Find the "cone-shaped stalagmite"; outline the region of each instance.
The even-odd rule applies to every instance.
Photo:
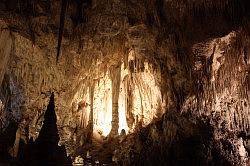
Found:
[[[54,94],[52,93],[47,109],[44,116],[44,122],[41,130],[37,139],[34,143],[31,142],[28,149],[31,149],[26,153],[26,157],[24,161],[24,165],[28,164],[29,165],[71,165],[70,161],[67,157],[65,148],[62,146],[58,146],[58,143],[60,138],[59,136],[56,122],[57,120],[55,111]]]
[[[55,107],[54,98],[54,94],[52,94],[50,98],[50,99],[46,112],[45,111],[43,126],[41,130],[37,139],[37,143],[43,145],[41,144],[48,146],[46,145],[51,146],[56,145],[57,147],[57,142],[58,144],[60,138],[59,137],[58,131],[56,123],[57,119],[56,118]]]

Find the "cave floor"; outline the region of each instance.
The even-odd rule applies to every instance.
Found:
[[[91,142],[77,149],[75,156],[81,156],[83,159],[86,165],[90,164],[93,165],[117,165],[112,161],[112,157],[114,152],[117,147],[118,149],[119,141],[119,137],[115,137],[117,138],[105,138],[102,140],[93,138]]]

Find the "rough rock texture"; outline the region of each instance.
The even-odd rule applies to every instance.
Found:
[[[161,161],[158,165],[186,165],[187,162],[193,165],[249,165],[249,159],[248,155],[249,151],[249,134],[250,130],[249,125],[250,116],[249,109],[249,77],[249,55],[248,57],[249,37],[241,30],[230,32],[226,37],[212,39],[193,45],[192,52],[195,58],[195,62],[192,71],[195,86],[194,91],[187,96],[179,112],[174,111],[166,113],[162,120],[155,122],[151,125],[135,134],[129,136],[124,140],[115,154],[117,162],[121,165],[152,165],[157,161]]]
[[[240,1],[232,0],[219,1],[189,0],[185,1],[179,0],[104,0],[80,1],[74,0],[68,1],[65,17],[61,51],[58,62],[56,56],[61,4],[59,0],[15,1],[0,1],[0,82],[1,86],[0,95],[0,133],[4,133],[12,123],[18,123],[17,135],[27,142],[31,137],[37,138],[43,123],[45,110],[50,95],[54,91],[55,97],[57,124],[60,140],[59,144],[65,145],[68,155],[75,157],[79,155],[84,156],[87,150],[91,150],[93,157],[97,152],[96,148],[91,149],[91,144],[97,147],[99,155],[96,159],[102,155],[111,158],[120,165],[153,165],[158,161],[159,165],[223,165],[248,165],[250,124],[249,93],[250,46],[249,41],[249,2],[245,0]]]

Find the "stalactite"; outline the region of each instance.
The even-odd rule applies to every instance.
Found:
[[[56,59],[58,62],[59,54],[60,56],[61,45],[63,34],[64,27],[65,17],[66,11],[68,4],[68,0],[62,0],[61,5],[62,3],[61,7],[60,22],[59,32],[58,39],[57,54]]]
[[[127,69],[129,65],[129,63],[128,58],[129,54],[127,49],[124,54],[124,69]]]
[[[143,93],[142,95],[143,91],[141,88],[143,88],[143,86],[141,86],[140,81],[136,75],[134,78],[133,76],[134,80],[135,86],[137,86],[139,93],[140,98],[139,96],[140,103],[141,113],[140,121],[143,125],[144,116],[144,112],[143,99]]]
[[[0,35],[0,57],[1,61],[0,62],[0,84],[1,86],[4,76],[9,60],[11,53],[12,44],[12,40],[10,35],[11,35],[9,31],[7,30],[1,30]]]

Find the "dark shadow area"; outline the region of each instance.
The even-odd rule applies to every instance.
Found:
[[[140,165],[147,166],[219,166],[226,166],[235,165],[237,161],[232,161],[222,152],[233,150],[233,146],[229,141],[228,146],[225,146],[213,138],[214,128],[207,123],[200,121],[194,124],[185,117],[180,115],[178,116],[166,115],[165,121],[164,118],[151,124],[145,128],[143,128],[136,133],[132,134],[126,138],[124,142],[120,145],[120,149],[117,149],[118,165],[124,165],[136,166]]]
[[[13,145],[15,141],[16,133],[18,126],[18,124],[13,122],[14,123],[10,123],[7,128],[4,132],[0,134],[0,166],[3,163],[7,162],[12,159],[12,158],[8,151],[9,151],[9,150]]]
[[[52,94],[50,98],[49,104],[45,113],[43,126],[40,132],[38,137],[34,143],[32,139],[31,139],[26,147],[23,147],[23,150],[20,150],[20,155],[19,153],[20,160],[18,165],[26,165],[24,166],[30,165],[34,166],[35,165],[39,165],[44,166],[51,165],[55,166],[56,165],[73,165],[70,163],[72,163],[69,157],[67,157],[66,150],[64,146],[58,146],[59,138],[60,140],[56,123],[55,105],[54,100],[54,94]]]
[[[10,105],[11,105],[10,96],[11,95],[9,79],[9,75],[5,74],[3,80],[3,81],[0,87],[0,100],[2,103],[4,107],[3,106],[2,111],[0,107],[0,165],[7,165],[11,164],[13,160],[10,152],[15,142],[16,134],[18,127],[18,123],[13,121],[12,117],[10,116],[11,112]],[[2,126],[7,126],[7,128],[6,128]]]

